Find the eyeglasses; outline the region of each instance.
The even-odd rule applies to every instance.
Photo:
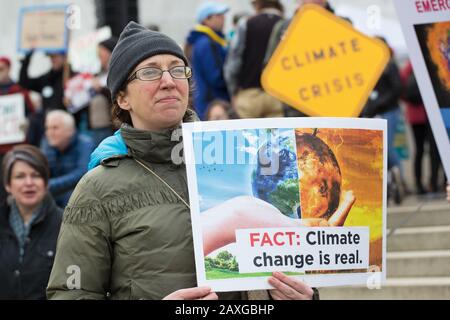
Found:
[[[177,66],[167,70],[163,70],[159,68],[153,67],[145,67],[138,70],[133,73],[131,77],[127,80],[127,84],[128,83],[136,79],[144,81],[153,81],[161,79],[164,72],[169,72],[173,79],[188,79],[192,77],[192,71],[190,67],[186,66]]]

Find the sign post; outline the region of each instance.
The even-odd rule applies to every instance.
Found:
[[[421,95],[433,133],[447,178],[450,178],[450,60],[450,8],[449,1],[436,1],[424,0],[420,1],[408,0],[396,0],[394,1],[405,38],[414,72]]]

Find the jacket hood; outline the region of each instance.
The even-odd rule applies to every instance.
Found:
[[[114,133],[114,135],[104,139],[91,155],[88,170],[93,169],[100,164],[105,164],[110,161],[127,157],[136,157],[150,162],[159,163],[171,162],[171,154],[173,147],[183,140],[173,138],[173,132],[182,126],[176,128],[168,129],[158,132],[139,130],[127,125],[122,125],[122,127]],[[190,122],[199,121],[198,117],[194,111],[188,109],[185,114],[182,122]]]
[[[10,78],[9,81],[6,83],[0,83],[0,90],[5,91],[9,90],[11,86],[13,86],[15,84]]]

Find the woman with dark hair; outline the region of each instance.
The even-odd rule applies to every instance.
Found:
[[[21,145],[13,147],[5,156],[2,163],[3,183],[9,195],[8,203],[0,206],[0,299],[46,299],[45,291],[53,263],[56,244],[62,218],[62,210],[57,207],[47,190],[49,171],[47,160],[38,148],[30,145]]]

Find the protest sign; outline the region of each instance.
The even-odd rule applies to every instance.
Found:
[[[24,98],[22,94],[11,94],[13,95],[0,96],[0,123],[2,124],[0,127],[0,144],[7,144],[24,142],[25,138],[25,134],[22,128],[25,123],[25,115]]]
[[[417,82],[439,151],[446,175],[450,178],[450,59],[450,1],[424,0],[420,1],[410,0],[395,0],[395,4],[397,12],[408,48],[411,61]]]
[[[68,43],[68,29],[66,25],[67,14],[66,16],[67,5],[49,5],[47,6],[33,6],[21,8],[19,15],[18,38],[18,52],[24,54],[29,53],[32,49],[43,51],[47,53],[59,53],[67,51]]]
[[[304,5],[296,14],[289,26],[284,36],[263,72],[261,79],[264,89],[273,96],[304,113],[311,116],[329,116],[350,117],[359,115],[385,67],[389,59],[389,50],[379,39],[370,38],[357,31],[346,21],[339,18],[317,5]]]
[[[73,71],[83,73],[97,74],[101,71],[101,67],[97,52],[97,47],[99,43],[110,38],[112,35],[110,27],[106,26],[86,35],[70,41],[69,48],[69,61]]]
[[[270,289],[267,279],[273,271],[281,271],[300,279],[312,286],[330,286],[366,283],[375,273],[381,279],[385,279],[386,179],[386,121],[377,119],[319,118],[288,118],[218,121],[183,124],[184,155],[186,163],[198,284],[211,286],[215,291]]]

